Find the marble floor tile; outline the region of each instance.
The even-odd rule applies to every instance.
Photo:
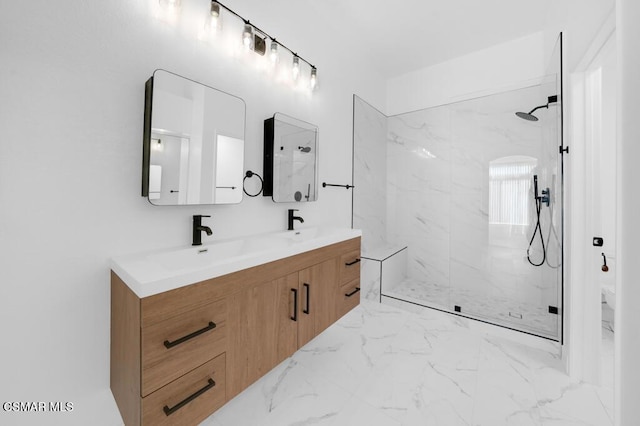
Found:
[[[348,392],[292,359],[288,359],[244,391],[215,413],[210,420],[219,422],[221,426],[274,426],[329,425],[333,422],[333,418],[343,409],[350,396]]]
[[[426,281],[422,279],[407,278],[404,280],[393,284],[383,285],[382,295],[396,298],[421,305],[428,306],[447,311],[453,311],[455,305],[461,306],[463,311],[466,315],[497,324],[553,338],[557,336],[558,330],[558,316],[548,312],[548,306],[525,303],[511,297],[485,294],[474,289],[460,286],[438,285],[433,281]],[[511,311],[518,313],[523,318],[517,318],[510,315]]]
[[[476,397],[477,379],[477,371],[473,369],[452,367],[429,363],[422,376],[422,382],[414,398],[414,402],[403,419],[403,425],[424,425],[461,426],[472,424],[474,401]]]
[[[576,384],[565,389],[557,399],[549,400],[540,403],[541,413],[541,417],[545,426],[554,419],[563,418],[573,422],[577,424],[605,426],[612,426],[613,422],[606,410],[605,403],[598,393],[597,388],[588,384]]]
[[[311,425],[334,426],[502,426],[564,426],[575,425],[612,426],[612,390],[573,381],[563,372],[563,365],[556,351],[532,347],[510,339],[481,332],[470,326],[470,320],[429,309],[411,312],[393,306],[363,301],[361,304],[203,422],[207,426],[302,426]]]
[[[357,397],[374,406],[379,408],[390,417],[401,422],[417,403],[424,381],[424,372],[428,365],[428,356],[424,354],[412,354],[401,352],[388,354],[379,361],[372,372],[356,392]]]
[[[386,414],[383,409],[368,404],[357,397],[353,396],[346,404],[342,410],[335,416],[330,426],[345,426],[350,425],[357,426],[361,425],[365,426],[401,426],[401,423]]]
[[[377,339],[371,338],[363,334],[358,333],[352,329],[343,327],[335,324],[331,330],[318,336],[295,353],[292,358],[308,368],[321,374],[325,378],[340,386],[351,394],[355,392],[362,382],[373,370],[375,362],[387,351],[390,341],[383,338]]]

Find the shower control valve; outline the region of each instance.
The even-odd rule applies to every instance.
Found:
[[[547,205],[548,208],[550,204],[550,198],[549,194],[550,192],[549,188],[548,188],[541,190],[541,194],[542,194],[539,198],[541,202]]]

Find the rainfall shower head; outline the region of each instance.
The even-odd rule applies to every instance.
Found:
[[[531,113],[533,112],[533,111],[529,113],[521,112],[516,112],[515,114],[520,118],[530,121],[538,121],[539,119]]]
[[[522,112],[516,112],[515,114],[520,118],[530,121],[538,121],[539,119],[535,116],[532,113],[541,108],[548,108],[550,104],[558,102],[557,101],[557,95],[553,95],[548,97],[548,103],[545,105],[538,106],[533,109],[529,112],[528,113]]]
[[[309,153],[311,151],[311,147],[308,146],[306,147],[299,146],[298,148],[301,152],[305,153]]]

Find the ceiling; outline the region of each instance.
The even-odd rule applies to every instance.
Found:
[[[227,4],[234,9],[234,4],[247,9],[247,15],[259,11],[262,18],[275,21],[286,21],[292,31],[312,31],[323,38],[330,48],[346,48],[360,57],[383,77],[388,78],[396,76],[543,30],[545,26],[546,14],[552,0],[398,0],[394,1],[378,0],[271,0],[267,1],[245,0],[228,0]]]
[[[549,0],[400,0],[394,2],[379,0],[323,0],[314,2],[316,6],[322,4],[318,11],[326,21],[337,23],[337,30],[342,32],[344,37],[353,37],[355,43],[375,68],[385,77],[391,77],[438,63],[494,45],[540,31],[544,28]]]

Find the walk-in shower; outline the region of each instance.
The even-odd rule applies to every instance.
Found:
[[[405,276],[381,279],[379,292],[374,293],[379,300],[395,299],[457,314],[555,340],[562,339],[562,252],[562,130],[559,58],[539,84],[389,117],[384,116],[358,97],[354,97],[354,197],[353,226],[363,230],[363,259],[367,259],[367,253],[402,253],[406,260]],[[538,105],[527,113],[516,113],[524,105]],[[370,257],[380,260],[382,266],[389,256]]]

